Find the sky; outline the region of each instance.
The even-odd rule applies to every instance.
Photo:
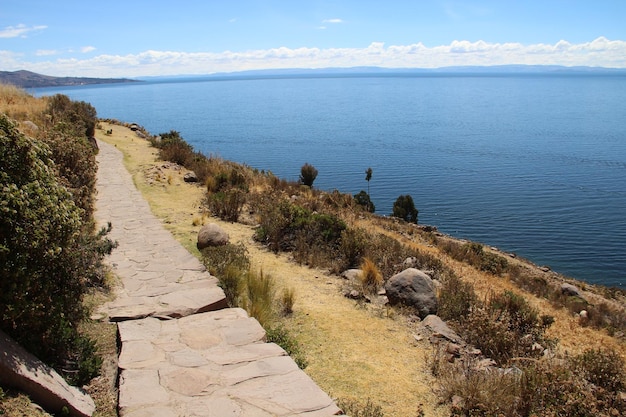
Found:
[[[0,0],[0,71],[28,70],[52,76],[121,77],[220,73],[254,69],[377,66],[389,68],[437,68],[449,66],[525,64],[626,68],[626,0],[245,0],[123,0],[91,1],[79,0]]]

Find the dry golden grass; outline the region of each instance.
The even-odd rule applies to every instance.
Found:
[[[35,98],[27,93],[23,90],[14,86],[5,84],[0,84],[0,112],[8,115],[9,117],[21,122],[29,120],[37,124],[42,122],[41,115],[47,104],[46,98]]]

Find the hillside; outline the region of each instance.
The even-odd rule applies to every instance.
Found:
[[[49,87],[72,86],[100,84],[125,83],[138,82],[138,80],[111,78],[98,78],[76,77],[56,77],[39,74],[25,70],[13,71],[15,72],[4,71],[0,71],[0,83],[14,85],[21,88],[34,88]]]

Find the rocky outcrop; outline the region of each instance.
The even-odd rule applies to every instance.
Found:
[[[578,297],[580,296],[580,292],[579,288],[571,284],[567,283],[563,283],[562,285],[561,283],[561,293],[566,296],[573,296]]]
[[[197,244],[197,248],[201,250],[207,247],[210,247],[226,245],[229,241],[229,235],[217,224],[212,223],[202,227],[198,233]]]
[[[4,386],[13,387],[27,394],[36,402],[50,412],[61,416],[66,408],[70,416],[91,416],[95,410],[95,405],[92,399],[75,387],[68,385],[62,377],[49,367],[21,347],[7,335],[0,331],[0,383]]]
[[[409,268],[390,278],[385,285],[386,294],[391,305],[403,305],[416,309],[421,319],[430,314],[437,314],[437,301],[435,287],[432,279],[424,272],[413,268]]]

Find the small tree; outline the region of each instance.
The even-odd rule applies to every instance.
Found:
[[[392,216],[400,218],[408,222],[417,223],[418,217],[418,211],[415,207],[412,197],[409,195],[400,195],[394,203]]]
[[[312,187],[313,183],[316,178],[318,174],[318,170],[313,166],[306,162],[301,168],[301,172],[299,180],[304,186]]]
[[[365,171],[366,175],[365,179],[368,183],[368,195],[370,194],[369,183],[372,177],[372,174],[373,172],[371,167],[367,167],[369,168]]]
[[[367,207],[368,211],[373,213],[375,210],[373,203],[371,202],[370,195],[370,181],[372,177],[373,172],[371,167],[367,167],[369,168],[365,171],[366,175],[365,179],[368,183],[368,188],[367,193],[369,202]]]
[[[362,189],[359,193],[354,195],[355,202],[361,206],[363,206],[367,211],[372,213],[375,212],[375,207],[373,203],[371,201],[369,194],[367,193],[363,190]]]

